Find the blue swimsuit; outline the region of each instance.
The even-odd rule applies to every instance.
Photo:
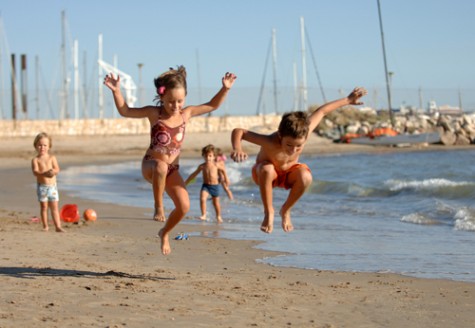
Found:
[[[202,184],[201,191],[205,190],[213,197],[219,197],[219,184],[214,185],[212,184]]]

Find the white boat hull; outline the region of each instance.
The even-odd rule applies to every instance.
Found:
[[[441,141],[439,134],[437,132],[433,133],[411,134],[402,134],[394,136],[380,136],[372,138],[368,137],[363,137],[355,138],[351,139],[350,143],[354,144],[373,145],[393,145],[416,144],[426,143],[430,144],[437,143]]]

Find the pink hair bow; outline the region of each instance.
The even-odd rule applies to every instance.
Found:
[[[158,93],[159,95],[163,95],[165,91],[165,86],[162,86],[158,88]]]

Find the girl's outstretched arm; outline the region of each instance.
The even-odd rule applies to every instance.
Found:
[[[325,104],[316,109],[309,117],[310,124],[309,125],[309,131],[313,131],[318,125],[325,115],[343,106],[350,105],[361,105],[364,103],[360,101],[360,98],[367,94],[366,89],[360,87],[356,87],[347,97],[332,101]]]
[[[104,83],[112,92],[114,100],[115,105],[120,115],[124,117],[138,118],[147,117],[147,111],[137,108],[130,108],[126,102],[122,94],[120,87],[120,78],[119,74],[116,79],[111,72],[104,79]]]
[[[237,76],[232,73],[227,72],[222,79],[222,87],[214,97],[208,102],[200,105],[194,106],[190,106],[188,107],[191,112],[190,115],[195,116],[204,114],[209,113],[219,108],[226,98],[228,92],[231,88],[236,80]]]

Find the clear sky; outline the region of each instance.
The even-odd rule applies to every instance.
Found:
[[[86,73],[81,73],[81,80],[87,74],[86,83],[97,83],[96,66],[99,33],[103,35],[103,60],[112,63],[116,55],[119,68],[133,77],[138,85],[138,62],[143,64],[142,74],[143,86],[148,89],[146,98],[152,100],[153,78],[170,67],[182,64],[187,66],[189,89],[198,87],[215,91],[219,88],[222,75],[227,71],[236,72],[238,79],[235,85],[239,90],[234,97],[242,99],[241,105],[234,99],[228,109],[233,115],[255,113],[259,87],[263,79],[266,58],[272,30],[276,29],[277,51],[277,69],[276,80],[280,88],[293,89],[295,63],[299,82],[302,76],[301,66],[300,17],[304,18],[309,40],[307,44],[307,82],[313,93],[310,102],[321,102],[322,98],[316,91],[319,86],[313,63],[315,58],[322,85],[331,100],[338,90],[350,91],[356,85],[379,91],[380,107],[385,101],[385,80],[377,4],[377,0],[241,0],[237,1],[199,0],[136,0],[132,1],[116,0],[0,0],[2,63],[3,82],[9,88],[6,61],[10,54],[28,54],[28,86],[33,87],[35,79],[35,55],[39,58],[42,84],[59,86],[61,70],[61,39],[62,31],[61,12],[65,11],[67,26],[67,48],[71,47],[74,40],[78,40],[80,64]],[[458,105],[457,92],[462,91],[464,105],[475,109],[475,0],[381,0],[388,67],[392,74],[392,88],[396,90],[426,90],[425,99],[434,98],[440,103]],[[269,59],[265,83],[270,89],[273,83],[272,60]],[[396,96],[394,108],[402,102],[414,102],[414,95],[405,99],[403,95]],[[281,91],[280,98],[292,98]],[[187,103],[197,103],[196,95]]]

